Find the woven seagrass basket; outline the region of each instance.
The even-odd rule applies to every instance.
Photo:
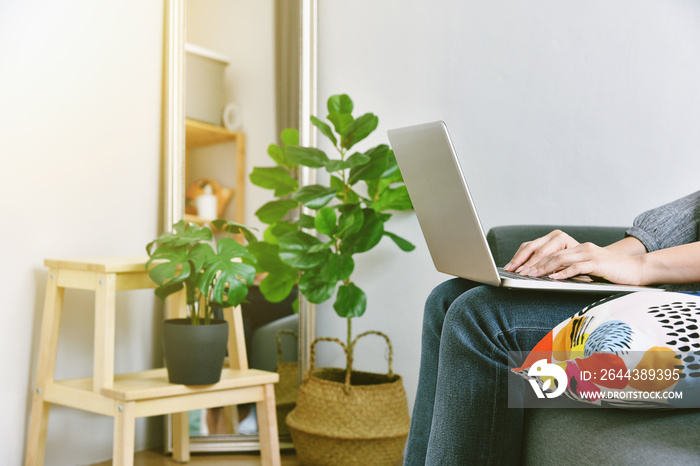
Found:
[[[370,373],[352,370],[352,361],[345,345],[340,340],[329,338],[318,338],[311,345],[310,367],[299,390],[296,407],[290,412],[286,419],[298,457],[303,465],[396,465],[401,463],[410,422],[406,397],[401,377],[392,372],[392,347],[387,336],[379,332],[370,331],[359,335],[351,344],[355,344],[359,338],[369,334],[375,334],[385,338],[389,347],[389,370],[387,374]],[[345,349],[349,369],[329,368],[315,368],[315,344],[320,341],[335,341]]]
[[[283,359],[281,339],[283,335],[290,335],[298,339],[297,334],[291,330],[281,330],[276,334],[277,354],[277,366],[276,371],[279,375],[279,381],[274,385],[278,430],[278,435],[288,435],[290,434],[285,421],[286,417],[296,404],[299,388],[299,367],[298,362],[284,362]]]

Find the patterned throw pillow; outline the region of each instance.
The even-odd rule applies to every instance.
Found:
[[[612,296],[592,304],[558,325],[536,345],[522,366],[513,370],[528,380],[537,382],[543,393],[552,393],[556,387],[551,371],[541,370],[551,363],[562,369],[553,368],[557,374],[566,374],[567,389],[563,391],[569,398],[598,405],[632,407],[700,407],[700,295],[696,292],[638,292]]]

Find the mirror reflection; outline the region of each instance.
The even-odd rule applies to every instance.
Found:
[[[202,224],[214,218],[224,218],[264,230],[254,215],[255,210],[269,200],[266,193],[250,185],[248,175],[253,166],[267,165],[267,145],[277,141],[281,129],[299,126],[300,100],[300,48],[301,0],[185,0],[185,152],[183,190],[186,220]],[[289,437],[283,418],[293,405],[298,387],[298,316],[291,305],[297,298],[295,294],[282,303],[268,303],[256,288],[252,288],[242,309],[249,366],[253,368],[280,372],[280,381],[275,388],[281,447],[288,445]],[[228,451],[256,449],[257,425],[255,404],[194,411],[189,414],[191,451]]]

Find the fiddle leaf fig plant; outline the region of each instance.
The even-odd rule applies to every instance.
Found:
[[[223,307],[236,306],[243,302],[255,277],[255,258],[246,247],[233,237],[226,237],[214,242],[213,232],[208,226],[203,227],[181,220],[173,226],[173,231],[164,233],[146,246],[149,257],[146,266],[150,277],[158,286],[155,291],[156,295],[163,300],[168,296],[185,288],[189,316],[192,325],[207,325],[211,323],[214,306]],[[251,243],[257,241],[254,234],[247,228],[233,222],[220,219],[211,223],[217,228],[228,233],[242,235]]]
[[[260,290],[269,301],[278,302],[285,298],[295,285],[311,303],[323,303],[335,295],[334,308],[339,317],[348,318],[348,337],[350,337],[350,319],[364,315],[367,302],[366,295],[351,279],[355,264],[353,255],[370,251],[386,236],[405,252],[415,249],[410,242],[386,230],[385,225],[392,215],[388,211],[411,210],[412,205],[392,150],[384,143],[361,152],[354,148],[378,127],[378,117],[369,112],[354,118],[354,103],[348,95],[334,95],[328,99],[326,121],[311,116],[311,123],[326,137],[333,147],[333,158],[318,148],[300,146],[298,132],[290,128],[281,133],[282,145],[270,144],[268,154],[275,163],[273,167],[256,167],[249,176],[254,185],[273,190],[276,199],[263,205],[255,215],[268,226],[264,233],[264,240],[250,245],[249,249],[257,258],[258,271],[268,274],[260,285]],[[328,183],[299,187],[297,180],[299,165],[325,171]],[[293,216],[300,206],[306,207],[301,215]],[[310,235],[309,230],[315,230],[320,236]]]

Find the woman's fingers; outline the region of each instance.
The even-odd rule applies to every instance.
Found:
[[[530,271],[531,276],[537,277],[546,275],[554,279],[565,279],[580,275],[588,275],[601,277],[615,283],[626,284],[638,284],[641,280],[641,266],[639,256],[630,256],[616,254],[590,243],[585,243],[571,249],[560,250],[533,265]]]
[[[558,272],[567,278],[579,274],[586,274],[591,272],[587,268],[591,266],[590,262],[595,260],[595,255],[597,251],[593,250],[596,246],[588,245],[580,245],[571,249],[560,250],[544,258],[532,266],[529,272],[530,275],[536,277],[553,274]]]
[[[565,233],[559,230],[555,230],[548,234],[532,241],[523,243],[509,263],[503,268],[508,271],[514,271],[524,275],[528,275],[533,267],[545,258],[555,253],[560,250],[574,247],[578,245],[578,242]]]

